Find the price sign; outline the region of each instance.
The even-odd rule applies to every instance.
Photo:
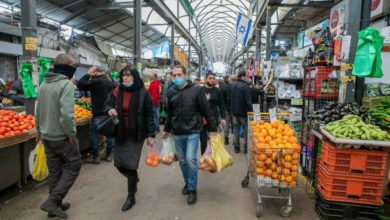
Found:
[[[260,119],[261,121],[260,105],[258,104],[253,104],[254,120],[256,124],[259,123]]]
[[[277,120],[276,108],[270,108],[269,111],[270,122],[278,121]]]

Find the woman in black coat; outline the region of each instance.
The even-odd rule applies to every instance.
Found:
[[[125,67],[120,73],[119,77],[120,77],[119,85],[112,93],[109,97],[105,109],[109,116],[118,116],[120,122],[117,131],[117,145],[114,154],[114,163],[117,168],[128,180],[128,197],[122,208],[122,211],[127,211],[136,203],[135,198],[135,194],[137,190],[138,175],[137,171],[145,138],[148,145],[153,145],[155,141],[152,104],[151,99],[143,83],[137,70],[130,67]]]

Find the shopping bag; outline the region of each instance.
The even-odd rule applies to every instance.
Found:
[[[210,146],[210,143],[208,143],[207,147],[204,153],[199,160],[199,163],[198,168],[202,170],[208,171],[212,173],[215,173],[217,170],[216,164],[214,159],[212,157],[212,150]]]
[[[212,157],[214,160],[216,164],[217,171],[221,172],[220,171],[225,168],[232,165],[233,163],[233,159],[231,155],[227,152],[224,146],[223,137],[219,134],[216,135],[210,136],[210,142]]]
[[[150,145],[148,145],[148,149],[146,158],[145,162],[147,166],[152,167],[158,167],[160,159],[161,158],[159,153],[157,149],[154,147]]]
[[[175,149],[175,145],[173,139],[171,137],[163,139],[162,144],[161,153],[160,151],[161,163],[162,163],[166,165],[170,165],[174,162],[176,150]]]
[[[36,147],[35,148],[30,154],[29,162],[33,164],[31,169],[30,169],[32,176],[33,179],[38,181],[42,181],[47,178],[48,174],[48,170],[46,162],[46,158],[44,146],[42,142],[38,142]]]

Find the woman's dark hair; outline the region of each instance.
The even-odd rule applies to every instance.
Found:
[[[143,86],[143,82],[137,69],[134,68],[130,66],[128,66],[124,68],[120,71],[119,76],[120,83],[123,83],[123,75],[126,71],[127,75],[129,73],[133,76],[134,80],[134,83],[138,83]]]

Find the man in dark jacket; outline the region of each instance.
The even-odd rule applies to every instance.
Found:
[[[216,135],[217,129],[217,123],[212,111],[208,103],[203,89],[199,85],[194,85],[191,81],[187,81],[188,75],[185,68],[181,66],[175,66],[172,72],[174,86],[170,88],[167,94],[167,118],[165,123],[164,134],[163,138],[167,138],[172,132],[181,169],[186,184],[182,190],[182,195],[188,195],[187,200],[187,204],[194,204],[197,198],[196,189],[197,189],[198,161],[197,155],[199,144],[199,133],[201,128],[202,118],[205,117],[211,135]]]
[[[225,117],[226,117],[224,104],[224,100],[223,95],[219,88],[216,87],[216,75],[211,71],[207,73],[205,86],[201,88],[203,88],[210,107],[213,113],[214,118],[223,125],[225,125]],[[200,134],[201,148],[201,154],[203,155],[207,147],[207,143],[209,138],[208,135],[208,125],[204,123]]]
[[[70,204],[62,202],[78,176],[81,168],[81,157],[78,142],[76,136],[76,126],[74,120],[74,97],[75,85],[71,82],[74,78],[74,74],[76,70],[74,59],[68,55],[60,54],[55,58],[53,72],[47,73],[44,77],[45,79],[40,88],[36,110],[36,128],[38,136],[37,141],[42,140],[45,147],[46,160],[49,172],[49,174],[47,182],[49,186],[49,198],[39,207],[48,213],[49,217],[56,217],[66,218],[67,214],[64,211],[70,208]]]
[[[160,108],[160,82],[157,77],[157,73],[153,73],[151,77],[150,76],[151,83],[148,89],[148,92],[152,100],[153,110],[153,114],[155,130],[156,133],[160,132],[159,120]]]
[[[229,144],[229,133],[231,121],[230,104],[230,89],[231,85],[229,82],[229,76],[225,75],[224,78],[223,82],[221,85],[221,91],[222,91],[225,109],[225,123],[226,121],[224,128],[224,144],[227,145]]]
[[[99,67],[91,67],[86,75],[84,76],[78,81],[77,86],[79,89],[91,92],[91,96],[92,112],[93,116],[91,120],[90,127],[90,142],[93,153],[92,158],[86,162],[90,163],[95,164],[100,164],[99,148],[98,143],[98,134],[96,121],[96,117],[106,115],[104,111],[104,105],[110,93],[114,88],[113,83],[109,80],[105,74],[107,70],[103,65]],[[111,155],[114,143],[113,138],[107,138],[106,143],[106,154],[104,158],[107,162],[112,162],[112,157]]]
[[[238,80],[232,84],[230,94],[230,110],[233,117],[233,131],[234,135],[233,144],[235,149],[235,153],[240,153],[240,142],[239,138],[240,126],[244,127],[244,153],[247,153],[247,112],[251,112],[252,110],[251,91],[248,82],[247,76],[245,71],[241,71],[238,75]]]

